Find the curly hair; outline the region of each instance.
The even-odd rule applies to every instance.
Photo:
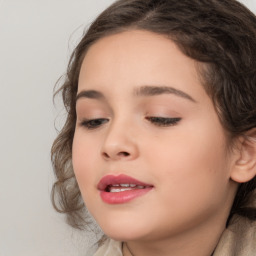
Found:
[[[256,24],[256,16],[240,3],[234,0],[118,0],[98,16],[84,35],[82,39],[73,52],[69,62],[64,82],[55,93],[62,93],[63,102],[67,112],[66,122],[52,145],[52,162],[56,178],[52,191],[52,201],[56,210],[62,213],[66,213],[68,224],[80,229],[86,226],[85,207],[77,184],[72,166],[72,145],[76,121],[75,100],[77,92],[79,73],[83,59],[92,44],[104,37],[127,30],[136,29],[144,30],[167,36],[174,42],[185,55],[199,62],[199,73],[206,91],[213,101],[216,111],[223,126],[231,138],[243,135],[251,129],[256,127]],[[229,218],[235,213],[253,220],[256,219],[256,206],[248,206],[248,202],[256,189],[256,178],[254,177],[250,182],[240,184],[231,210]]]

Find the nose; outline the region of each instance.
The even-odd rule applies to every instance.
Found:
[[[137,158],[139,154],[138,144],[135,138],[136,137],[132,130],[130,124],[128,129],[126,124],[118,123],[120,124],[115,123],[115,124],[110,125],[109,129],[106,133],[105,139],[102,148],[102,157],[106,160],[110,160],[114,161],[121,160],[133,160]]]

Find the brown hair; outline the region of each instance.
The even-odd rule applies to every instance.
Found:
[[[200,71],[205,89],[214,102],[218,114],[223,126],[232,138],[243,134],[256,126],[256,16],[245,7],[235,0],[119,0],[109,7],[96,19],[75,49],[70,59],[64,83],[56,93],[61,92],[67,113],[66,122],[52,146],[52,161],[57,180],[53,186],[52,193],[52,201],[56,210],[66,214],[68,223],[77,228],[82,228],[85,222],[84,213],[85,208],[72,167],[72,145],[76,121],[75,100],[77,92],[79,73],[83,59],[90,46],[100,39],[108,35],[131,29],[146,30],[167,36],[174,41],[184,54],[202,63]],[[235,213],[256,220],[256,208],[246,206],[256,187],[256,177],[250,181],[240,185],[231,211],[230,217]]]

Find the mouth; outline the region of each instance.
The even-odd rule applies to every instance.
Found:
[[[150,187],[148,186],[144,186],[133,184],[112,184],[114,185],[110,184],[112,185],[108,185],[105,190],[107,192],[116,193],[126,191],[138,189],[144,189]]]
[[[111,175],[104,176],[100,181],[97,187],[100,192],[100,195],[103,201],[110,204],[115,204],[124,203],[143,195],[150,191],[153,187],[153,185],[144,183],[129,176],[125,175],[122,174],[117,176]]]

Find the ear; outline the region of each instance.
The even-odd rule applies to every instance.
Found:
[[[237,155],[234,167],[231,172],[231,179],[236,182],[239,183],[244,183],[249,181],[255,177],[256,175],[256,128],[254,128],[246,133],[245,135],[240,136],[237,140]]]

